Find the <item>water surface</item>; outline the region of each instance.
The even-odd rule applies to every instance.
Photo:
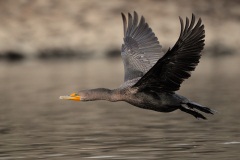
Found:
[[[239,158],[240,138],[239,105],[240,101],[239,70],[239,58],[229,58],[216,60],[204,58],[192,77],[183,84],[180,93],[202,104],[210,106],[219,112],[213,116],[207,115],[208,121],[198,120],[191,116],[178,110],[169,114],[140,109],[123,102],[112,103],[103,101],[91,102],[81,102],[61,101],[57,97],[82,89],[101,87],[113,88],[119,86],[123,79],[123,69],[120,58],[109,61],[102,59],[83,61],[78,60],[66,62],[60,61],[27,61],[20,63],[0,63],[0,70],[0,105],[0,160],[33,159],[49,159],[53,160],[68,159],[177,159],[181,160],[204,159],[218,160],[222,159],[235,160]]]

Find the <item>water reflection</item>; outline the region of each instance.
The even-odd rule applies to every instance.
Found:
[[[1,94],[0,99],[0,159],[86,159],[177,159],[235,159],[239,157],[240,133],[238,120],[240,87],[238,83],[240,77],[239,72],[239,58],[234,58],[215,61],[211,59],[204,59],[191,79],[184,83],[180,92],[184,95],[202,104],[209,106],[218,111],[216,115],[208,117],[209,121],[199,121],[188,115],[179,111],[168,114],[139,109],[123,102],[113,103],[103,101],[83,103],[58,100],[59,95],[67,94],[80,89],[103,87],[113,88],[119,86],[123,79],[123,69],[121,60],[114,60],[108,61],[101,59],[94,61],[76,61],[64,62],[56,61],[38,62],[28,61],[16,64],[2,63],[0,69],[1,76],[0,81]]]

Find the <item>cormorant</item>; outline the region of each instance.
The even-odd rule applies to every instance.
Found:
[[[199,111],[211,114],[215,112],[207,107],[203,106],[175,93],[175,91],[179,90],[181,83],[186,79],[190,77],[190,71],[193,71],[199,62],[204,44],[205,30],[200,17],[196,23],[195,20],[195,15],[193,14],[190,22],[188,18],[186,18],[185,26],[181,17],[179,17],[181,26],[180,36],[174,46],[168,50],[165,54],[163,54],[161,45],[149,25],[145,22],[145,18],[141,16],[140,21],[137,13],[134,11],[133,17],[129,12],[128,15],[128,23],[124,14],[122,13],[124,37],[124,44],[122,45],[121,54],[124,65],[125,74],[124,77],[124,82],[119,88],[111,90],[110,89],[100,88],[88,90],[83,90],[77,93],[74,93],[68,96],[60,96],[60,99],[83,101],[105,100],[113,102],[118,101],[124,101],[140,108],[152,110],[160,112],[171,112],[178,109],[192,115],[197,118],[206,119],[203,115],[198,112]]]

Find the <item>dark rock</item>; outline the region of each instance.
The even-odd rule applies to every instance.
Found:
[[[106,57],[111,58],[117,58],[121,56],[121,51],[118,49],[112,49],[108,51],[107,50]]]
[[[65,59],[63,60],[70,59],[86,59],[91,57],[93,55],[91,54],[82,52],[70,49],[52,48],[54,49],[48,49],[40,50],[37,56],[38,58],[43,60],[52,59]]]
[[[1,59],[13,62],[16,61],[20,61],[26,58],[24,54],[21,53],[16,51],[7,51],[5,52],[0,55],[0,59]]]
[[[214,43],[213,45],[205,49],[205,52],[209,52],[212,54],[208,54],[212,57],[220,57],[227,56],[231,56],[236,54],[236,51],[232,48],[223,44],[218,43]]]

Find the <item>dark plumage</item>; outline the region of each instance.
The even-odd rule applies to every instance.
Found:
[[[194,70],[198,63],[201,56],[201,52],[204,46],[205,29],[200,18],[196,23],[194,14],[190,22],[188,18],[186,18],[185,26],[181,16],[180,18],[181,30],[180,35],[175,45],[164,54],[163,54],[161,45],[152,30],[145,21],[144,16],[141,17],[139,23],[139,17],[135,11],[134,15],[128,14],[128,20],[122,12],[122,14],[124,33],[124,42],[121,53],[125,69],[124,82],[119,88],[113,90],[101,88],[81,91],[76,94],[74,93],[69,96],[61,96],[60,99],[78,100],[85,101],[97,100],[120,101],[125,101],[135,106],[160,112],[170,112],[179,109],[184,112],[188,113],[198,118],[206,119],[203,115],[198,112],[199,111],[212,114],[215,112],[207,107],[201,106],[201,105],[191,101],[186,98],[175,93],[175,91],[179,90],[181,83],[186,79],[190,77],[190,72]]]

